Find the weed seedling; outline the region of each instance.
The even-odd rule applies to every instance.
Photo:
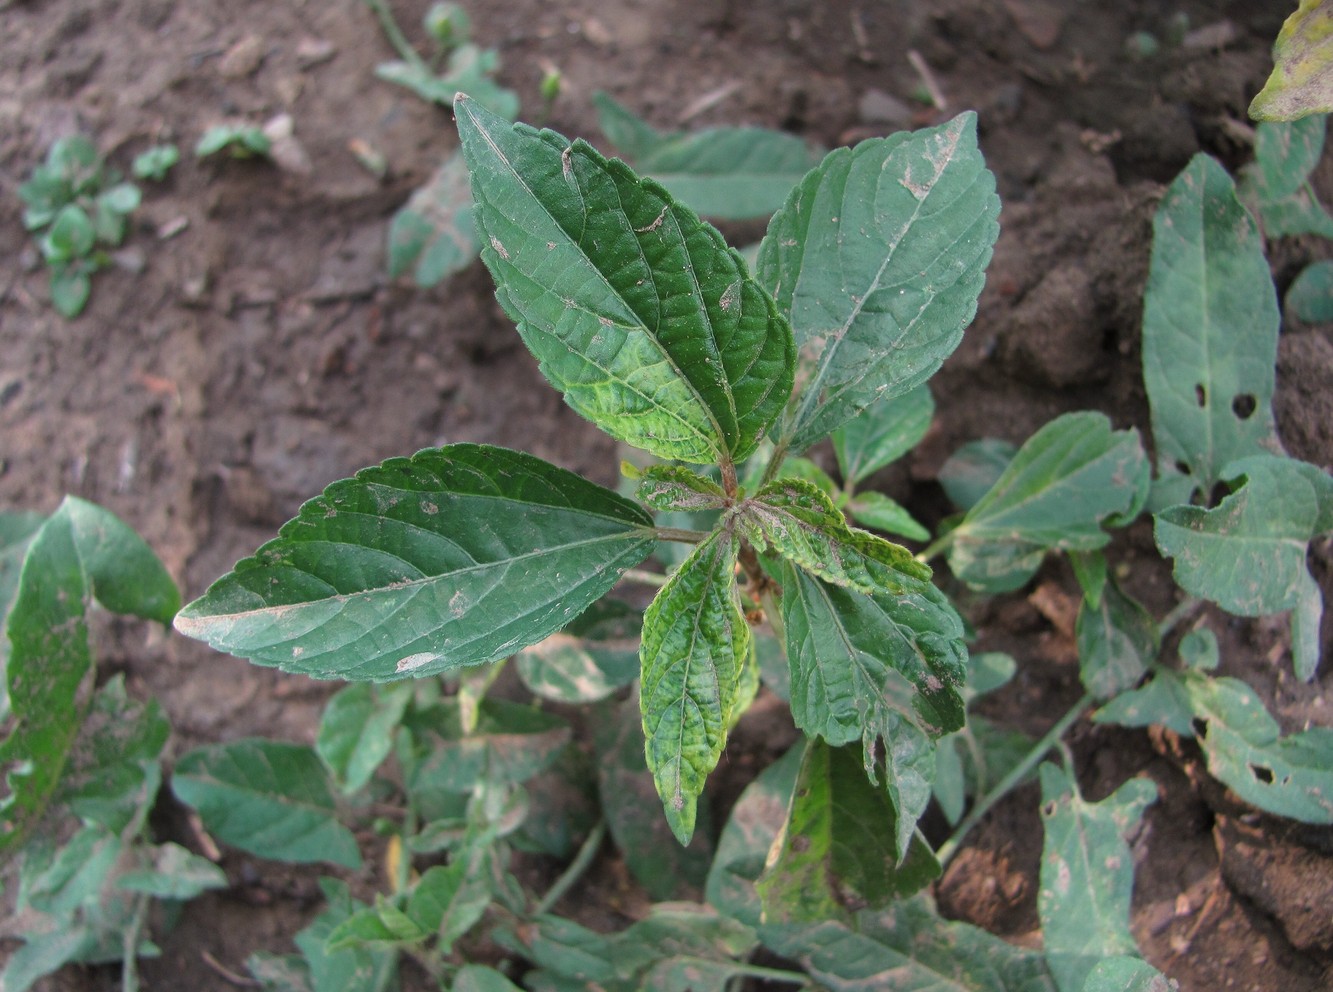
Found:
[[[209,128],[201,137],[195,147],[195,156],[201,158],[211,156],[225,151],[233,158],[244,159],[257,157],[268,158],[272,149],[271,141],[261,128],[251,125],[229,124],[220,124]]]

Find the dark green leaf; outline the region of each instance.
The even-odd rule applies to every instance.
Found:
[[[615,437],[665,458],[705,464],[743,460],[756,446],[789,397],[795,360],[791,329],[719,233],[653,183],[636,177],[623,163],[606,160],[584,142],[506,122],[462,96],[454,103],[465,157],[471,171],[483,257],[498,286],[497,296],[548,376],[573,408]]]
[[[832,437],[840,472],[849,484],[858,484],[910,451],[927,433],[933,417],[935,405],[929,387],[923,384],[908,392],[872,403],[860,414],[834,431]]]
[[[939,482],[954,505],[965,512],[973,508],[994,486],[1015,456],[1018,448],[1006,441],[994,437],[966,443],[948,458],[939,471]]]
[[[1285,298],[1286,312],[1308,323],[1324,323],[1333,322],[1333,259],[1311,263],[1300,273],[1289,289]]]
[[[1040,767],[1045,835],[1038,901],[1046,960],[1062,992],[1080,992],[1092,968],[1104,958],[1138,952],[1129,925],[1135,860],[1124,837],[1137,826],[1145,808],[1157,799],[1156,785],[1147,777],[1131,779],[1099,804],[1084,801],[1073,778],[1048,762]]]
[[[355,838],[337,819],[335,804],[325,769],[313,749],[299,745],[255,739],[195,749],[180,758],[171,782],[178,799],[197,810],[206,828],[224,842],[264,857],[295,862],[326,861],[352,868],[360,867],[360,857]]]
[[[1144,382],[1149,397],[1161,495],[1154,494],[1155,505],[1188,502],[1192,493],[1207,494],[1220,479],[1223,466],[1241,457],[1279,449],[1272,410],[1279,315],[1271,274],[1256,225],[1237,198],[1232,180],[1216,160],[1198,154],[1170,187],[1155,216],[1152,261],[1144,300],[1143,345]]]
[[[411,685],[397,685],[383,689],[364,684],[353,684],[342,689],[329,700],[322,714],[315,748],[333,775],[335,781],[345,793],[354,793],[367,784],[374,773],[391,752],[394,733],[412,696]]]
[[[1090,411],[1063,415],[1045,426],[1027,440],[989,492],[971,508],[954,532],[948,560],[955,575],[976,588],[995,593],[1019,588],[1032,576],[1049,550],[1093,550],[1110,541],[1101,525],[1132,514],[1141,504],[1148,480],[1147,461],[1136,430],[1114,431],[1105,415]]]
[[[994,181],[975,143],[976,115],[966,113],[936,128],[864,141],[855,148],[834,150],[801,182],[772,221],[760,251],[757,274],[790,319],[801,354],[801,389],[780,430],[795,451],[804,449],[876,401],[901,395],[925,381],[957,346],[974,313],[998,229],[999,204]]]
[[[639,643],[643,615],[619,600],[602,599],[564,629],[519,652],[516,658],[516,666],[521,679],[534,694],[557,702],[582,703],[599,701],[637,678],[640,670]]]
[[[178,630],[255,662],[322,677],[381,680],[447,671],[504,657],[553,633],[606,592],[624,570],[640,562],[653,548],[650,519],[638,505],[573,474],[525,454],[488,446],[461,444],[421,452],[409,459],[393,459],[328,487],[252,557],[242,561],[176,618]]]
[[[734,571],[739,543],[732,533],[720,530],[702,542],[659,592],[645,614],[641,648],[642,684],[640,699],[648,762],[672,829],[682,844],[687,844],[694,831],[695,805],[706,778],[720,758],[738,704],[741,679],[750,651],[750,629],[741,610]]]
[[[1085,688],[1098,699],[1108,699],[1133,686],[1141,679],[1157,656],[1159,645],[1158,627],[1152,617],[1141,604],[1121,591],[1114,579],[1107,579],[1098,606],[1092,606],[1086,599],[1081,603],[1076,622],[1075,635],[1077,640],[1081,680]]]

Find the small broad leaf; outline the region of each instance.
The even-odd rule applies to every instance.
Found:
[[[12,953],[0,975],[0,987],[9,992],[25,992],[42,977],[56,971],[67,964],[81,960],[98,946],[98,934],[88,925],[72,925],[27,938],[24,944]]]
[[[640,672],[639,649],[642,615],[627,604],[618,600],[604,599],[593,605],[564,629],[519,652],[516,658],[517,671],[525,686],[536,695],[556,702],[587,703],[603,699],[635,680]]]
[[[854,928],[833,920],[779,935],[769,927],[760,933],[766,945],[782,956],[798,960],[820,987],[831,992],[882,992],[887,988],[936,992],[1054,992],[1055,986],[1040,953],[1016,947],[972,925],[942,920],[927,895],[896,902],[883,913],[859,913]]]
[[[460,94],[455,105],[463,153],[471,172],[483,258],[497,283],[497,296],[547,376],[574,409],[616,438],[665,458],[703,464],[739,462],[752,452],[788,399],[795,361],[789,325],[720,235],[655,183],[641,179],[620,162],[603,158],[588,144],[499,119]]]
[[[447,866],[435,866],[427,870],[414,887],[408,900],[407,913],[425,932],[437,935],[441,952],[449,954],[453,943],[479,921],[492,900],[492,857],[490,845],[486,843],[469,843]]]
[[[833,748],[823,741],[811,740],[798,773],[786,821],[756,887],[762,901],[764,924],[785,925],[835,919],[851,921],[853,913],[864,908],[881,909],[896,899],[915,893],[939,875],[940,867],[929,847],[916,835],[901,852],[898,847],[898,821],[902,813],[886,792],[867,781],[861,756],[849,748]]]
[[[275,741],[253,739],[195,749],[178,760],[171,784],[178,799],[197,810],[206,828],[220,840],[263,857],[302,863],[322,860],[356,869],[361,862],[355,836],[339,822],[326,771],[312,748]]]
[[[1333,260],[1324,260],[1308,265],[1298,276],[1289,289],[1285,298],[1286,312],[1307,323],[1333,323]]]
[[[450,992],[522,992],[521,988],[511,982],[501,972],[483,965],[467,964],[455,974]]]
[[[71,203],[64,206],[56,216],[46,237],[42,243],[43,254],[49,262],[64,262],[90,255],[96,241],[96,231],[92,220],[81,206]]]
[[[1249,109],[1251,117],[1261,120],[1292,120],[1314,113],[1333,112],[1333,21],[1333,14],[1322,0],[1300,0],[1298,8],[1283,24],[1275,43],[1275,67],[1264,87],[1254,98]]]
[[[1081,603],[1075,626],[1080,668],[1080,677],[1084,687],[1098,699],[1108,699],[1133,686],[1141,679],[1157,656],[1160,639],[1156,623],[1143,606],[1120,590],[1116,582],[1108,576],[1097,605],[1093,605],[1086,599]]]
[[[760,128],[713,128],[694,133],[660,133],[604,93],[596,93],[594,99],[603,133],[631,160],[636,170],[653,178],[703,216],[733,220],[768,217],[782,205],[791,189],[818,160],[818,154],[796,135]]]
[[[908,392],[872,403],[857,416],[834,431],[832,438],[840,472],[847,483],[858,484],[911,450],[925,435],[931,424],[935,407],[933,397],[927,385],[923,384]]]
[[[294,941],[308,965],[311,992],[378,992],[389,987],[396,971],[396,952],[362,946],[343,950],[333,950],[328,947],[329,938],[339,926],[365,907],[353,898],[346,883],[332,878],[321,878],[320,885],[329,904],[310,925],[296,935]]]
[[[694,830],[695,805],[706,778],[720,758],[737,704],[742,673],[750,651],[750,629],[741,610],[735,573],[739,543],[733,533],[720,529],[699,545],[657,594],[645,614],[641,648],[642,678],[640,701],[648,762],[673,831],[682,844],[687,844]]]
[[[1317,200],[1309,177],[1320,160],[1325,138],[1325,117],[1313,116],[1289,123],[1264,122],[1256,128],[1255,161],[1242,172],[1239,188],[1241,199],[1252,205],[1269,238],[1310,233],[1328,236],[1333,232],[1333,218]]]
[[[1087,976],[1102,958],[1138,953],[1129,925],[1134,860],[1124,836],[1135,828],[1143,812],[1157,797],[1156,785],[1148,778],[1132,778],[1099,804],[1083,800],[1074,778],[1048,762],[1040,767],[1045,835],[1038,900],[1046,959],[1061,992],[1082,992]]]
[[[802,181],[772,220],[760,251],[756,274],[790,319],[800,352],[802,388],[784,419],[780,432],[794,451],[801,451],[878,400],[900,396],[925,381],[957,346],[974,313],[998,229],[999,204],[994,181],[976,145],[976,116],[969,112],[933,129],[867,140],[852,149],[836,149]]]
[[[1155,216],[1152,258],[1144,302],[1143,367],[1157,457],[1156,505],[1189,502],[1192,493],[1209,493],[1227,463],[1249,455],[1280,450],[1272,410],[1279,317],[1276,295],[1258,229],[1237,198],[1233,181],[1215,160],[1201,153],[1172,183]]]
[[[948,560],[956,576],[976,588],[995,593],[1019,588],[1031,577],[1049,550],[1092,550],[1110,541],[1101,525],[1134,515],[1143,500],[1148,479],[1147,461],[1136,430],[1114,431],[1105,415],[1089,411],[1063,415],[1040,429],[1023,445],[992,488],[970,510],[954,532]]]
[[[1333,729],[1318,727],[1284,737],[1259,697],[1243,682],[1233,678],[1213,678],[1200,671],[1175,672],[1160,668],[1148,685],[1115,698],[1095,714],[1094,720],[1135,727],[1162,724],[1184,737],[1197,737],[1210,772],[1244,800],[1268,812],[1313,824],[1333,824]]]
[[[912,516],[907,509],[886,495],[872,491],[859,493],[849,501],[846,507],[847,514],[864,526],[904,537],[911,540],[928,541],[931,533]]]
[[[414,760],[407,784],[412,793],[437,792],[471,793],[481,781],[496,784],[518,784],[542,772],[555,761],[572,736],[569,725],[559,717],[527,706],[492,698],[483,699],[478,708],[476,726],[466,734],[457,698],[445,700],[413,719],[413,734],[417,748],[424,752]]]
[[[211,889],[226,888],[229,884],[225,872],[211,861],[196,855],[179,845],[169,842],[152,848],[152,866],[127,872],[117,878],[116,884],[119,889],[147,894],[155,898],[184,901],[192,899]]]
[[[464,268],[477,257],[479,250],[473,223],[473,205],[467,168],[460,153],[448,157],[428,181],[414,192],[407,202],[394,216],[388,231],[388,272],[395,278],[411,270],[414,282],[422,288],[432,287],[449,275]]]
[[[1130,956],[1120,956],[1103,959],[1095,964],[1080,992],[1176,992],[1179,986],[1141,958]]]
[[[964,444],[945,461],[939,472],[939,481],[946,494],[956,507],[965,512],[971,509],[992,489],[1019,450],[1009,442],[996,438],[985,438]]]
[[[80,263],[53,265],[50,274],[50,286],[52,305],[64,317],[73,318],[82,312],[89,298],[91,290],[91,279],[88,266]]]
[[[382,690],[367,684],[353,684],[342,689],[329,700],[322,714],[315,748],[343,792],[350,794],[364,787],[392,749],[394,733],[412,696],[411,685],[400,684]]]
[[[328,487],[253,556],[242,561],[176,618],[179,631],[254,662],[321,677],[381,680],[438,673],[503,657],[556,631],[607,591],[625,570],[641,561],[653,548],[650,519],[639,506],[606,489],[530,455],[488,446],[460,443],[389,461]]]
[[[903,548],[869,533],[851,528],[828,495],[816,486],[798,479],[779,478],[736,507],[735,521],[746,538],[760,553],[773,552],[798,565],[801,569],[828,582],[870,595],[886,588],[916,587],[929,580],[930,570]]]

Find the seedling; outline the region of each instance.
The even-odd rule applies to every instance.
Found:
[[[160,182],[165,179],[169,171],[179,160],[179,149],[173,144],[164,144],[151,147],[137,156],[132,163],[131,171],[135,178]]]
[[[209,128],[201,137],[195,147],[195,156],[201,158],[211,156],[225,151],[233,158],[244,159],[256,157],[268,157],[272,149],[271,141],[261,128],[249,125],[233,124],[220,124]]]
[[[92,274],[107,263],[106,248],[116,247],[124,240],[128,217],[140,204],[140,192],[132,183],[120,182],[118,174],[109,168],[94,144],[80,135],[55,141],[48,153],[47,159],[19,189],[19,195],[27,207],[23,221],[28,230],[41,233],[38,244],[49,269],[52,304],[63,316],[73,317],[82,312],[90,295]]]

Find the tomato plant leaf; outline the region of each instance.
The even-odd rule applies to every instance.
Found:
[[[1209,493],[1226,464],[1248,455],[1279,450],[1272,405],[1280,314],[1260,231],[1237,197],[1233,181],[1219,163],[1205,155],[1197,155],[1169,188],[1154,218],[1153,248],[1144,303],[1142,361],[1157,457],[1156,506],[1188,502],[1193,493]]]
[[[1138,953],[1129,923],[1134,861],[1124,836],[1135,828],[1144,811],[1157,797],[1156,785],[1147,777],[1131,779],[1104,800],[1095,804],[1083,800],[1074,778],[1051,763],[1040,766],[1045,834],[1038,899],[1046,958],[1061,992],[1082,992],[1086,978],[1098,961],[1113,956]]]
[[[976,145],[976,114],[967,113],[935,128],[864,141],[853,149],[836,149],[805,177],[770,223],[756,266],[758,277],[790,319],[801,357],[798,379],[803,385],[779,430],[794,451],[801,451],[879,399],[893,398],[923,383],[955,349],[973,316],[998,230],[999,203],[993,179]]]
[[[741,677],[750,651],[750,629],[741,611],[735,573],[738,543],[733,533],[721,529],[702,542],[659,591],[645,614],[641,648],[642,676],[640,700],[648,763],[674,834],[685,845],[694,831],[695,805],[706,779],[721,755],[738,700]]]
[[[1121,590],[1113,578],[1107,576],[1096,606],[1086,599],[1080,604],[1075,626],[1081,680],[1085,688],[1098,699],[1108,699],[1133,686],[1141,679],[1157,656],[1160,640],[1156,623],[1144,607]]]
[[[177,630],[253,662],[320,677],[381,681],[448,671],[504,657],[555,632],[606,592],[624,570],[640,562],[654,547],[650,518],[636,504],[576,475],[526,454],[489,446],[460,443],[388,461],[328,487],[253,556],[243,560],[177,617]]]
[[[1042,428],[1025,442],[993,486],[970,510],[954,531],[948,561],[956,576],[974,587],[990,592],[1010,591],[1023,585],[1035,572],[1048,550],[1095,550],[1110,541],[1102,526],[1135,516],[1144,498],[1149,477],[1147,461],[1136,430],[1115,431],[1102,413],[1087,411],[1063,415]]]
[[[329,700],[322,713],[316,743],[316,750],[342,791],[350,795],[365,786],[392,750],[394,734],[412,696],[411,684],[400,684],[382,689],[359,682],[345,687]]]
[[[326,772],[313,748],[276,741],[250,739],[196,749],[180,757],[172,781],[172,790],[181,801],[197,810],[206,828],[222,841],[263,857],[299,862],[326,861],[355,869],[362,863],[354,835],[337,820],[335,804]]]
[[[1288,17],[1279,32],[1275,45],[1275,67],[1264,87],[1254,98],[1249,109],[1250,116],[1260,120],[1290,120],[1310,114],[1333,112],[1333,80],[1330,66],[1333,62],[1333,14],[1322,0],[1300,0],[1297,10]]]
[[[910,391],[873,402],[858,415],[841,426],[831,434],[840,472],[847,484],[858,484],[911,450],[926,434],[933,418],[935,406],[929,387],[923,383]]]
[[[497,284],[497,297],[548,378],[563,393],[570,406],[616,438],[665,458],[703,464],[742,461],[756,446],[789,398],[795,361],[793,340],[787,323],[719,233],[654,182],[640,178],[620,161],[605,159],[587,144],[497,118],[461,94],[455,104],[463,152],[470,169],[483,257]]]

